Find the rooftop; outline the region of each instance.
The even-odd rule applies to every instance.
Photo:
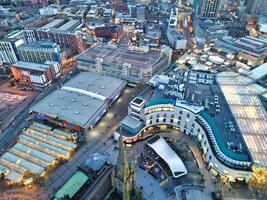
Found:
[[[57,200],[61,199],[65,197],[73,198],[73,197],[81,188],[86,182],[89,178],[87,175],[80,171],[78,171],[60,188],[55,195],[55,198],[53,199]]]
[[[95,117],[97,113],[105,111],[105,107],[110,98],[111,100],[115,97],[113,95],[119,92],[124,86],[125,82],[119,79],[95,73],[87,72],[82,72],[67,82],[59,89],[55,91],[43,99],[38,103],[31,108],[31,110],[40,113],[59,118],[80,126],[84,128],[89,128],[92,124],[93,117]]]
[[[159,50],[151,50],[147,53],[139,53],[131,51],[125,46],[121,46],[116,48],[112,48],[111,46],[105,44],[101,44],[101,45],[96,46],[89,49],[77,56],[77,60],[79,61],[90,62],[95,62],[95,59],[99,57],[104,59],[103,60],[103,65],[122,65],[125,63],[129,64],[132,66],[145,69],[150,67],[157,63],[161,56],[161,51]]]
[[[42,29],[46,29],[55,28],[61,25],[65,22],[65,19],[56,19],[51,22],[40,28]]]
[[[43,71],[47,70],[50,66],[51,65],[43,64],[33,63],[29,62],[19,61],[15,63],[12,66],[19,68],[28,69],[28,70]]]

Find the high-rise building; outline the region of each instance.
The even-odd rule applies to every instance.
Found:
[[[4,39],[0,40],[0,61],[1,63],[12,64],[18,61],[17,48],[19,45],[23,44],[23,40],[22,39],[8,38],[2,38]]]
[[[253,15],[257,15],[261,13],[262,12],[267,10],[267,0],[248,0],[247,6],[247,10],[249,13]]]
[[[193,6],[193,10],[194,14],[200,17],[201,18],[211,18],[209,19],[216,18],[218,15],[218,13],[222,0],[194,0]]]

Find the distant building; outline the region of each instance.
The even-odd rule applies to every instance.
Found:
[[[134,46],[128,48],[124,47],[118,47],[115,45],[111,45],[103,44],[101,45],[95,46],[85,51],[81,54],[76,57],[78,65],[78,68],[88,71],[100,73],[124,79],[129,81],[136,82],[146,82],[152,75],[160,70],[162,70],[170,64],[170,58],[172,53],[170,48],[160,49],[149,49],[149,47],[145,46],[138,47]]]
[[[229,31],[226,30],[224,24],[216,20],[206,20],[196,19],[194,22],[194,26],[195,34],[196,38],[204,39],[207,43],[220,39],[225,36],[228,36],[229,32]]]
[[[137,6],[136,11],[136,17],[138,22],[144,22],[146,19],[146,7],[144,6]]]
[[[11,70],[13,75],[15,80],[16,80],[23,84],[28,83],[32,84],[34,86],[43,87],[47,85],[60,75],[60,67],[58,62],[52,62],[48,61],[43,64],[34,63],[28,62],[20,61],[13,64],[12,63]]]
[[[225,37],[215,42],[215,47],[220,49],[223,51],[228,51],[228,49],[235,51],[238,56],[239,60],[246,60],[246,61],[251,63],[252,64],[256,63],[257,64],[262,64],[265,60],[267,56],[266,51],[267,53],[267,41],[266,39],[262,39],[249,36],[245,37],[244,37],[237,39],[235,39],[231,37]]]
[[[201,18],[212,19],[217,18],[219,9],[221,4],[222,0],[194,0],[193,7],[193,11],[195,14]]]
[[[51,5],[50,5],[46,7],[40,8],[39,11],[40,15],[47,16],[52,16],[57,14],[57,5],[53,4]]]
[[[57,19],[40,28],[36,30],[38,38],[41,40],[49,39],[58,44],[62,49],[66,48],[70,48],[74,54],[77,54],[82,52],[84,48],[84,44],[83,40],[82,35],[76,28],[80,27],[81,23],[79,20],[70,20],[66,22],[66,20],[62,19]]]
[[[123,32],[123,27],[119,25],[108,25],[104,26],[100,26],[95,28],[95,35],[98,37],[104,37],[110,39],[118,39],[122,36]]]
[[[250,14],[254,15],[258,15],[262,12],[267,10],[267,0],[248,0],[247,6],[247,10]]]
[[[16,49],[18,49],[18,53],[20,60],[30,62],[39,63],[43,63],[46,61],[55,61],[60,62],[60,53],[61,49],[60,48],[57,44],[50,41],[40,41],[33,44],[27,44],[21,45]]]
[[[177,28],[169,27],[168,26],[167,33],[167,38],[169,42],[173,49],[174,48],[176,50],[186,49],[187,47],[187,40],[178,32]]]
[[[16,39],[23,39],[24,44],[28,44],[36,42],[37,40],[36,34],[34,30],[27,29],[25,30],[17,30],[10,33],[4,36],[7,38]]]
[[[0,40],[0,62],[8,64],[12,64],[18,61],[17,47],[22,44],[23,44],[23,40],[21,39],[3,38],[4,39]]]

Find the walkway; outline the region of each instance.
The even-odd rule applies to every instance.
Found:
[[[157,180],[153,177],[145,170],[142,169],[138,167],[135,168],[136,176],[136,183],[139,188],[142,186],[143,188],[143,199],[148,200],[161,200],[170,199],[166,197],[164,192],[162,188],[160,186]]]

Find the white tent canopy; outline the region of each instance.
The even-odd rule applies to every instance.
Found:
[[[163,137],[159,136],[157,140],[155,142],[151,143],[147,142],[147,145],[153,149],[168,165],[171,170],[173,177],[177,178],[187,174],[187,170],[183,162],[180,158],[171,148],[164,139]]]

